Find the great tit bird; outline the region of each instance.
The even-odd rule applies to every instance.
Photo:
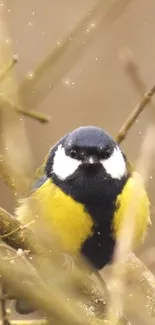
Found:
[[[53,146],[48,155],[43,176],[35,183],[33,190],[26,202],[34,197],[41,202],[42,215],[48,223],[50,228],[55,231],[66,253],[75,256],[80,253],[85,257],[96,270],[99,270],[111,261],[113,255],[115,244],[132,189],[133,184],[132,173],[128,167],[127,158],[113,138],[101,128],[89,126],[80,127],[69,133],[62,138]],[[147,194],[143,186],[141,192],[139,206],[136,217],[136,226],[134,238],[136,243],[140,242],[144,236],[149,220],[149,202]],[[22,222],[29,222],[29,212],[25,202],[17,209],[16,213]]]
[[[111,262],[117,237],[119,236],[119,232],[133,187],[133,182],[132,173],[125,155],[111,136],[102,129],[91,126],[78,128],[64,136],[52,148],[49,153],[45,164],[44,175],[37,180],[30,195],[18,208],[16,212],[17,217],[24,223],[28,223],[31,212],[29,209],[29,201],[35,199],[40,203],[42,213],[38,217],[38,219],[42,217],[46,220],[49,226],[48,228],[55,232],[62,245],[64,252],[74,257],[81,253],[96,270],[100,269]],[[136,212],[136,225],[134,237],[134,242],[139,243],[144,236],[149,222],[149,202],[147,194],[144,187],[142,186],[139,198],[139,208]],[[16,309],[19,313],[27,314],[35,310],[24,301],[17,301],[16,305]]]

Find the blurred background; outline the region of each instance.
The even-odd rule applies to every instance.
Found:
[[[76,61],[74,65],[39,104],[36,109],[50,116],[50,123],[43,125],[31,119],[24,117],[27,133],[34,159],[34,169],[39,166],[51,146],[62,136],[69,131],[81,125],[96,125],[104,128],[115,136],[125,119],[139,101],[141,97],[125,70],[122,55],[124,49],[128,48],[133,53],[133,57],[140,69],[141,75],[146,85],[146,90],[150,88],[155,81],[155,44],[154,40],[155,22],[155,0],[131,0],[125,10],[114,22],[110,23],[106,28],[101,24],[93,40],[88,47]],[[11,38],[5,39],[12,47],[13,53],[18,55],[19,61],[15,68],[17,82],[19,85],[27,74],[31,79],[34,70],[46,56],[50,54],[55,47],[59,47],[64,38],[73,30],[76,25],[92,8],[96,4],[95,0],[22,0],[1,0],[0,6],[4,8]],[[139,148],[148,123],[155,118],[155,111],[148,106],[138,119],[130,131],[127,138],[122,145],[123,149],[131,161],[135,162],[139,153]],[[141,249],[142,253],[148,247],[155,246],[154,229],[155,225],[153,221],[155,208],[154,201],[155,183],[154,185],[155,170],[151,171],[148,188],[152,206],[152,219],[153,225],[149,232],[145,245]],[[10,190],[1,182],[0,206],[12,212],[14,207],[14,198]],[[95,19],[92,23],[94,28],[96,24]],[[49,90],[51,86],[49,82]]]

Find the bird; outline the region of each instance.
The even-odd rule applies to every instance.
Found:
[[[28,217],[29,213],[25,203],[34,198],[41,202],[42,210],[42,214],[50,228],[55,231],[65,252],[73,256],[80,254],[92,265],[95,270],[99,270],[111,263],[113,256],[116,242],[123,219],[126,207],[133,188],[133,171],[129,168],[128,159],[112,136],[102,128],[94,126],[81,126],[63,136],[50,150],[46,160],[44,171],[43,175],[36,181],[28,198],[19,205],[16,211],[16,216],[23,222],[29,222]],[[148,196],[144,185],[141,186],[139,200],[139,206],[136,216],[136,224],[134,238],[135,245],[139,244],[145,236],[148,225],[150,221],[150,205]]]

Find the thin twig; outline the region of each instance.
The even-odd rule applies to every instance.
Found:
[[[124,49],[121,55],[121,58],[124,63],[125,69],[126,72],[128,77],[130,78],[135,90],[138,92],[138,95],[143,96],[143,94],[147,91],[147,87],[143,78],[141,74],[140,68],[135,59],[130,49]],[[152,103],[149,103],[153,106],[151,107],[154,108]]]
[[[14,109],[15,110],[20,114],[26,116],[39,122],[43,124],[48,122],[50,121],[50,117],[37,111],[28,111],[19,106],[15,105],[3,98],[2,100],[2,97],[0,102],[3,107],[8,106],[6,107],[10,107],[10,109]]]
[[[47,325],[50,323],[45,319],[32,319],[34,320],[29,319],[27,320],[11,320],[11,325]],[[0,324],[1,325],[3,325],[1,321]]]
[[[121,55],[121,58],[125,65],[125,70],[130,78],[134,86],[134,89],[138,90],[139,96],[143,96],[142,100],[136,107],[132,112],[128,118],[120,129],[116,137],[116,142],[120,143],[125,139],[128,132],[140,114],[148,104],[152,104],[151,101],[155,91],[155,86],[153,86],[147,93],[146,90],[147,88],[144,82],[140,73],[140,70],[138,66],[134,61],[132,53],[127,49],[125,49]]]
[[[125,122],[120,129],[117,135],[116,134],[116,139],[117,143],[121,143],[126,137],[127,134],[129,130],[132,126],[142,111],[143,111],[147,104],[151,101],[152,97],[155,93],[155,85],[153,85],[151,89],[147,92],[145,93],[143,98],[140,102],[134,109]]]
[[[29,319],[27,320],[11,320],[11,325],[47,325],[50,323],[45,319],[32,319],[34,320]],[[1,325],[3,325],[1,321],[0,324]]]
[[[50,121],[50,117],[46,116],[47,115],[41,114],[42,113],[35,111],[37,112],[33,111],[27,111],[22,108],[18,107],[16,109],[18,113],[20,113],[22,115],[26,116],[39,122],[43,124],[48,123]]]
[[[5,65],[2,71],[0,71],[0,83],[2,83],[5,78],[6,78],[8,73],[15,65],[18,61],[18,58],[15,54],[12,59]]]

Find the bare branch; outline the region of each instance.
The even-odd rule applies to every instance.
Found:
[[[5,65],[2,71],[0,71],[0,82],[1,84],[6,77],[7,77],[8,73],[15,65],[18,61],[18,58],[15,54],[12,59]]]
[[[11,325],[49,325],[49,322],[45,319],[35,319],[33,320],[30,319],[26,320],[11,320]],[[1,321],[0,324],[1,325],[3,325]]]
[[[33,320],[30,319],[26,320],[11,320],[11,325],[49,325],[49,322],[45,319],[35,319]],[[2,325],[2,322],[0,322],[0,325]]]
[[[21,114],[22,115],[26,116],[39,122],[43,124],[50,122],[50,117],[49,117],[44,114],[42,114],[36,111],[37,112],[33,111],[29,111],[25,110],[24,109],[20,107],[16,107],[17,112]]]
[[[116,134],[116,139],[117,143],[121,143],[125,138],[129,130],[132,126],[140,114],[144,109],[146,106],[151,100],[153,95],[154,95],[155,91],[155,85],[153,85],[151,89],[147,92],[145,93],[143,98],[140,102],[134,109],[125,122],[120,129],[117,135]]]
[[[14,217],[6,211],[4,209],[0,208],[0,238],[5,242],[12,247],[16,249],[20,248],[24,250],[30,250],[32,254],[33,253],[41,253],[41,255],[44,251],[41,245],[37,244],[35,240],[34,235],[29,228],[25,225],[21,225],[21,223]]]
[[[135,90],[138,91],[139,95],[142,96],[146,92],[147,88],[144,81],[143,80],[142,76],[141,76],[139,67],[135,61],[135,60],[131,51],[132,50],[127,49],[123,49],[122,53],[121,54],[121,58],[124,64],[125,70],[127,74],[130,78]]]

